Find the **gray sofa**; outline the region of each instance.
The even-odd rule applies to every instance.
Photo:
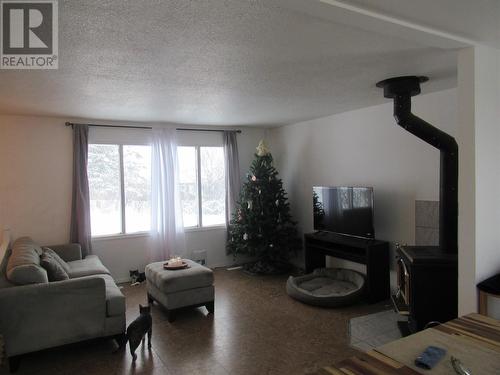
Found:
[[[94,254],[83,258],[79,244],[47,246],[53,250],[66,262],[68,267],[68,280],[49,282],[45,269],[41,267],[39,257],[43,249],[26,236],[15,241],[11,248],[7,249],[0,265],[0,334],[4,337],[6,354],[11,362],[11,367],[17,367],[19,355],[48,348],[99,337],[122,337],[125,331],[125,298],[110,275],[108,270]]]

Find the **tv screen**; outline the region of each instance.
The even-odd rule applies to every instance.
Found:
[[[370,187],[313,187],[313,199],[314,229],[318,231],[327,231],[342,234],[368,238],[374,238],[373,214],[373,189]]]

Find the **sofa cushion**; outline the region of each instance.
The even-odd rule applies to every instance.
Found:
[[[103,274],[98,275],[86,276],[81,278],[92,278],[99,277],[105,280],[106,304],[106,314],[108,317],[117,316],[125,314],[126,309],[125,304],[125,298],[120,289],[116,284],[113,278],[109,275]]]
[[[30,264],[35,264],[39,265],[39,258],[42,253],[41,248],[37,245],[28,237],[23,237],[16,240],[13,245],[11,255],[8,262],[7,267],[7,272],[14,267],[21,265]]]
[[[47,272],[40,266],[40,255],[43,253],[41,247],[36,244],[28,237],[23,237],[16,240],[13,245],[11,254],[7,263],[6,275],[8,280],[13,283],[20,285],[36,283],[44,283],[48,282]]]
[[[157,262],[149,264],[145,267],[145,272],[147,280],[158,288],[162,293],[170,293],[197,288],[207,287],[212,285],[214,280],[212,270],[186,258],[185,261],[189,266],[189,268],[178,270],[166,270],[162,267],[165,262]]]
[[[50,248],[46,247],[43,247],[42,249],[44,253],[45,254],[49,254],[51,258],[58,262],[58,263],[64,270],[67,274],[70,270],[70,268],[67,262],[62,259],[55,251]]]
[[[68,275],[60,263],[48,252],[44,252],[40,258],[40,263],[42,267],[46,270],[48,277],[48,281],[60,281],[69,279]]]
[[[68,273],[69,277],[74,278],[87,276],[101,274],[110,274],[110,271],[105,267],[97,256],[93,255],[88,255],[87,257],[81,260],[72,261],[67,263],[70,269]]]

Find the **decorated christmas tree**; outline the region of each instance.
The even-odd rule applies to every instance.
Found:
[[[259,145],[245,182],[242,188],[237,206],[231,222],[227,247],[230,253],[236,255],[246,255],[255,257],[256,261],[245,266],[246,270],[253,273],[270,274],[283,272],[289,269],[289,261],[291,254],[300,249],[301,242],[297,234],[296,225],[290,214],[290,208],[287,198],[287,194],[283,188],[281,179],[277,177],[278,173],[273,165],[273,157],[262,140]]]

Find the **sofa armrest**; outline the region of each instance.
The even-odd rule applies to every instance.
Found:
[[[105,281],[100,276],[40,284],[36,284],[0,289],[0,331],[4,338],[7,356],[12,356],[53,347],[100,336],[105,332],[106,306]]]
[[[67,262],[71,261],[80,260],[82,259],[82,253],[80,244],[76,243],[69,244],[59,245],[45,246],[55,251],[63,260]]]

